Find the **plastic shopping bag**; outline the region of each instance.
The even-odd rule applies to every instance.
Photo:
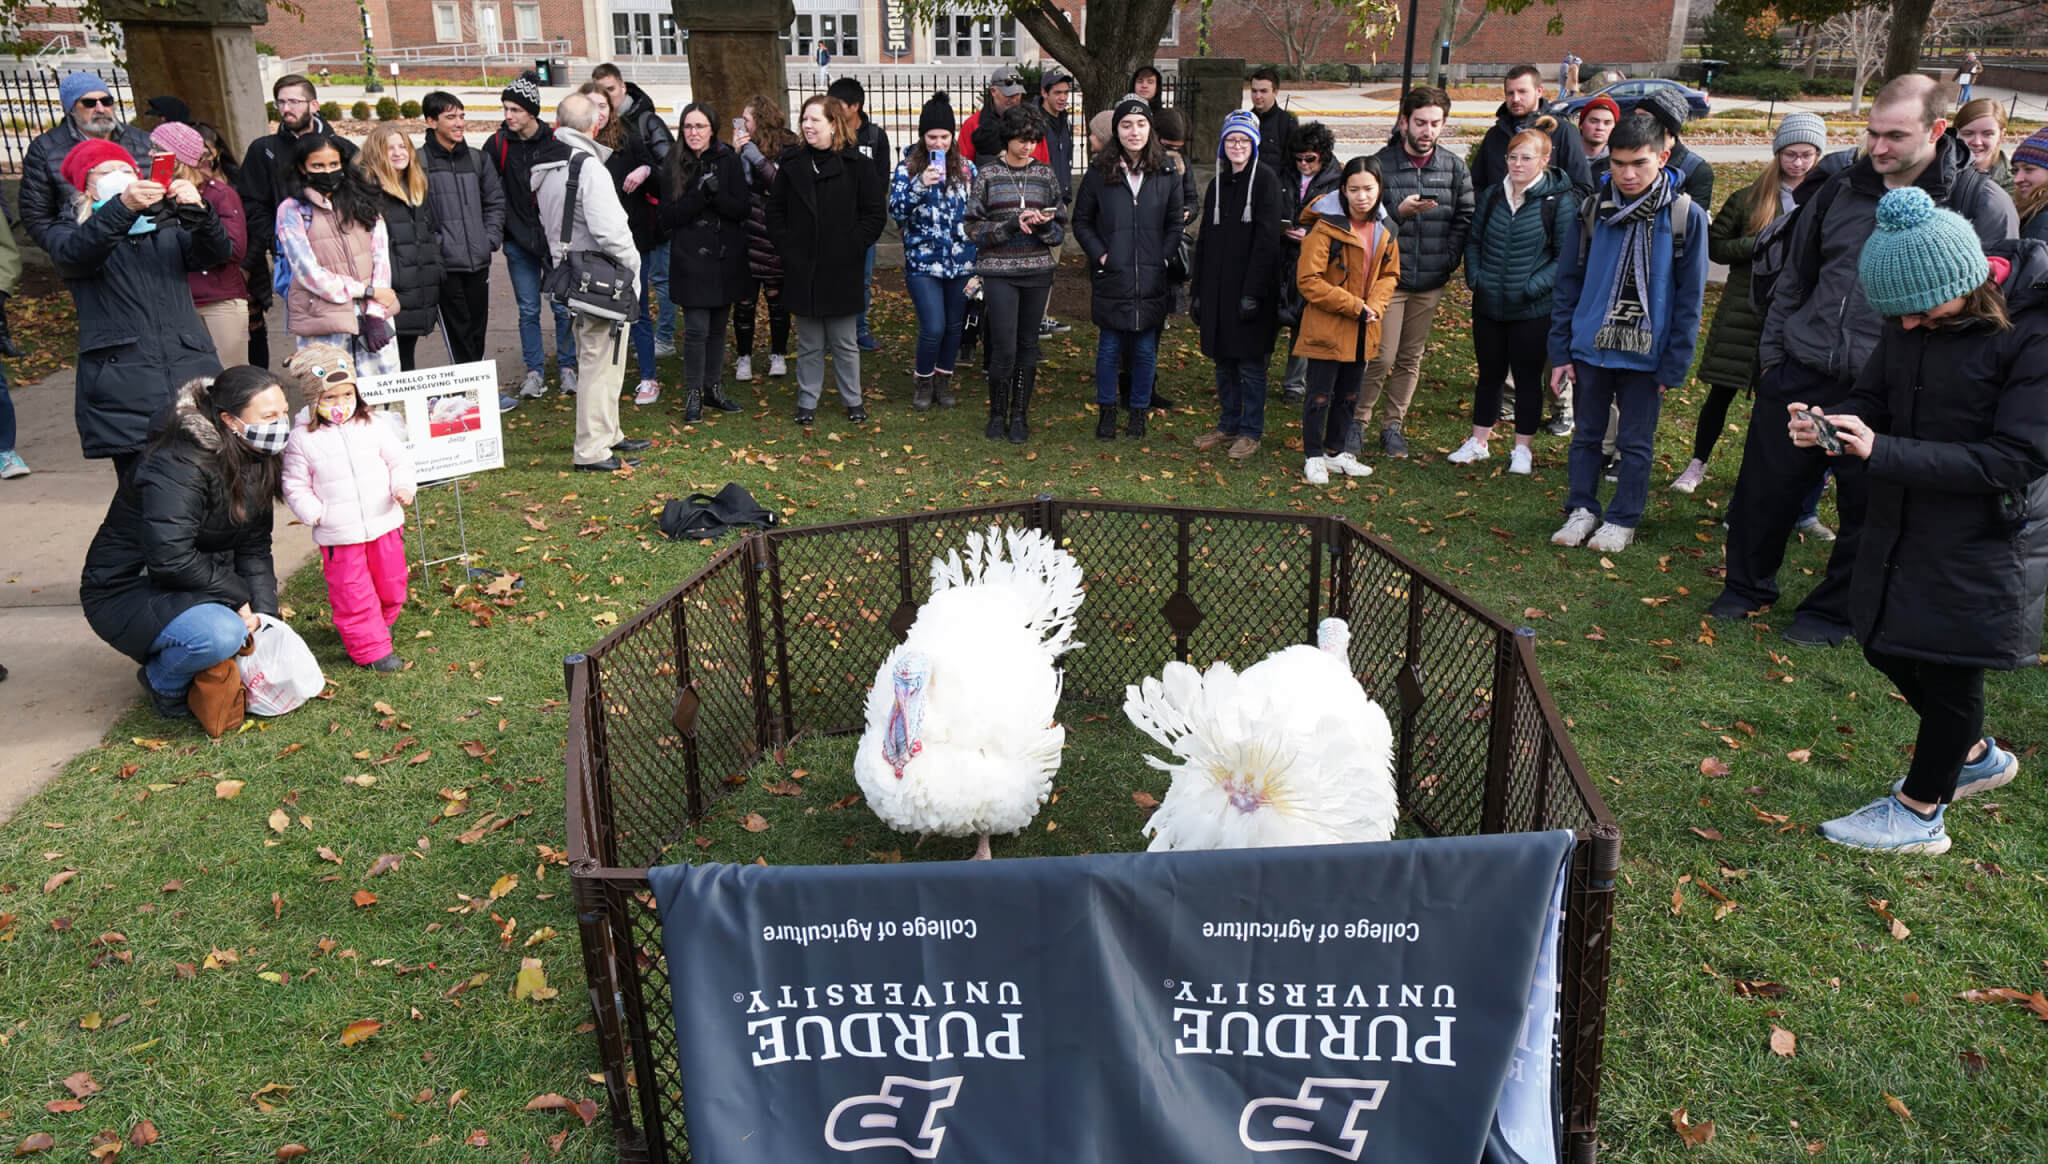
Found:
[[[266,717],[280,716],[295,709],[324,690],[326,681],[316,658],[300,636],[285,622],[266,614],[259,614],[259,628],[253,633],[254,649],[238,661],[247,695],[247,709],[250,714]]]

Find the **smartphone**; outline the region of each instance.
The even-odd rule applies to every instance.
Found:
[[[743,118],[732,118],[731,123],[732,131],[735,136],[740,135],[745,133],[745,119]]]
[[[943,173],[946,168],[947,151],[943,150],[936,150],[931,152],[932,165],[937,168]]]
[[[167,152],[152,152],[148,180],[159,185],[168,185],[175,177],[175,156]]]
[[[1831,455],[1841,455],[1846,449],[1835,426],[1820,414],[1810,409],[1803,409],[1797,414],[1814,425],[1816,432],[1816,444],[1825,452]]]

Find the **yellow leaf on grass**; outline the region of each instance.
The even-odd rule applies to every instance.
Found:
[[[501,898],[519,886],[519,877],[515,874],[506,874],[497,879],[492,886],[489,895],[492,900]]]
[[[353,1046],[368,1039],[379,1031],[383,1023],[377,1020],[362,1019],[349,1023],[339,1039],[342,1046]]]
[[[240,794],[245,786],[245,782],[233,779],[225,779],[216,783],[215,788],[216,797],[220,799],[231,799]]]
[[[287,830],[290,824],[290,816],[281,808],[273,811],[268,818],[268,824],[272,831],[281,834]]]
[[[1777,1055],[1789,1057],[1796,1055],[1797,1045],[1796,1036],[1791,1032],[1773,1023],[1769,1039],[1771,1050]]]
[[[1913,1115],[1905,1103],[1896,1096],[1886,1093],[1884,1097],[1888,1108],[1903,1119],[1912,1120]]]
[[[541,960],[537,958],[523,958],[515,981],[514,996],[515,1001],[531,1000],[542,1001],[555,997],[559,991],[547,986],[545,974]]]

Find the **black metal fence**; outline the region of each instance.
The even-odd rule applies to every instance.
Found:
[[[1536,664],[1531,631],[1512,627],[1344,518],[1045,499],[748,535],[565,667],[568,688],[567,813],[572,884],[613,1126],[623,1161],[688,1161],[681,1079],[660,928],[646,871],[766,754],[800,734],[860,731],[867,686],[930,592],[928,561],[988,525],[1043,528],[1078,558],[1088,582],[1076,633],[1090,645],[1065,661],[1062,715],[1121,705],[1124,689],[1169,658],[1247,666],[1283,644],[1310,641],[1321,617],[1349,620],[1353,671],[1398,724],[1397,784],[1408,819],[1432,836],[1569,828],[1577,832],[1562,941],[1559,1083],[1564,1104],[1565,1161],[1594,1161],[1619,829],[1585,772]]]
[[[65,72],[51,69],[18,67],[0,70],[0,172],[19,174],[27,147],[36,137],[58,124],[68,112],[63,106],[58,87]],[[105,81],[114,100],[116,114],[125,120],[133,118],[135,110],[126,72],[104,66],[95,70],[96,75]]]

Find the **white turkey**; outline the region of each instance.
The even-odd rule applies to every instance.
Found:
[[[1053,721],[1062,686],[1056,660],[1079,645],[1072,640],[1075,613],[1083,597],[1081,570],[1074,557],[1038,530],[993,529],[968,535],[964,559],[957,551],[932,562],[932,591],[905,639],[879,668],[866,704],[865,727],[855,758],[856,781],[876,815],[899,832],[979,837],[976,859],[989,858],[989,835],[1018,833],[1045,803],[1060,763],[1065,729]]]
[[[1394,745],[1387,715],[1368,697],[1348,667],[1349,626],[1332,617],[1319,624],[1317,646],[1295,645],[1276,652],[1239,674],[1220,660],[1203,673],[1183,662],[1168,663],[1160,676],[1126,688],[1125,712],[1135,726],[1180,757],[1176,764],[1148,755],[1147,764],[1173,774],[1171,785],[1147,826],[1153,851],[1263,847],[1380,841],[1392,837],[1399,806],[1392,776]]]

